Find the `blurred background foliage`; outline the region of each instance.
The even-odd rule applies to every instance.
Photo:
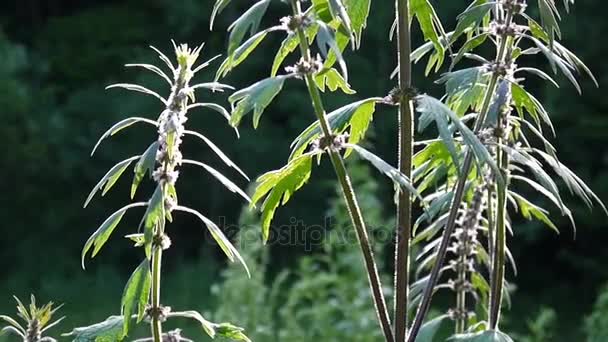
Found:
[[[13,293],[25,299],[32,291],[39,299],[66,303],[62,313],[68,315],[61,333],[75,326],[100,321],[118,312],[121,292],[130,271],[138,265],[139,252],[120,236],[130,233],[140,218],[129,213],[103,252],[82,271],[79,260],[82,244],[106,216],[128,202],[129,177],[123,178],[105,201],[95,199],[87,210],[80,209],[87,194],[106,170],[122,158],[143,152],[156,132],[143,126],[133,128],[104,143],[93,158],[88,157],[95,141],[114,121],[132,115],[156,118],[161,107],[151,99],[118,91],[103,91],[106,84],[132,80],[167,93],[166,85],[153,76],[121,67],[126,63],[158,62],[148,44],[170,52],[170,39],[195,45],[206,41],[205,54],[209,57],[226,51],[225,29],[250,3],[236,0],[217,21],[217,32],[208,32],[211,1],[129,0],[122,1],[68,0],[0,1],[0,133],[4,146],[0,164],[0,233],[0,313],[14,313]],[[336,197],[332,172],[324,163],[314,171],[314,179],[276,214],[274,233],[287,231],[309,237],[306,243],[261,247],[256,215],[246,209],[238,198],[220,189],[221,185],[190,168],[183,172],[178,185],[181,202],[198,209],[228,229],[242,223],[241,246],[255,275],[249,281],[240,268],[226,267],[218,247],[211,243],[196,220],[179,216],[170,231],[174,246],[165,259],[164,301],[177,308],[184,306],[199,308],[215,319],[226,319],[246,327],[255,341],[373,341],[379,339],[356,244],[337,244],[330,237],[348,231],[346,212]],[[578,225],[576,240],[566,219],[553,216],[561,231],[559,236],[535,223],[517,222],[511,247],[520,268],[517,277],[509,275],[515,285],[514,305],[506,315],[507,327],[518,333],[520,341],[580,341],[582,336],[593,342],[608,340],[608,291],[604,285],[608,280],[607,220],[598,209],[590,213],[581,202],[572,206]],[[608,5],[598,0],[579,1],[563,22],[564,42],[591,67],[603,88],[596,89],[586,81],[582,98],[568,84],[559,90],[532,78],[526,84],[547,106],[561,139],[554,141],[563,162],[575,170],[604,200],[608,200],[608,155],[606,151],[608,66],[604,60],[608,47],[602,41],[608,25],[603,11]],[[188,124],[206,133],[252,177],[283,165],[289,153],[288,143],[314,119],[302,85],[291,84],[283,91],[264,116],[257,132],[245,124],[239,141],[220,116],[204,111],[192,113]],[[352,87],[358,91],[356,98],[385,95],[395,85],[387,79],[395,65],[394,46],[387,39],[394,8],[375,0],[361,51],[347,53]],[[368,223],[385,237],[393,228],[392,186],[381,177],[351,162]],[[273,54],[282,39],[269,39],[225,81],[239,89],[269,74]],[[369,146],[386,159],[395,163],[396,117],[394,109],[384,108],[377,113]],[[456,1],[433,1],[447,27],[453,27],[455,17],[466,6]],[[384,260],[385,285],[390,292],[392,245],[387,237],[376,245]],[[214,154],[195,142],[185,142],[185,154],[216,164]],[[424,78],[422,64],[416,68],[415,85],[426,92],[440,94],[441,89],[432,81],[438,77]],[[287,14],[278,0],[272,4],[265,21]],[[330,109],[347,103],[344,95],[337,93],[325,98]],[[213,77],[213,67],[201,77]],[[221,93],[213,98],[227,104]],[[331,231],[319,240],[320,231]],[[198,339],[198,331],[186,335]]]

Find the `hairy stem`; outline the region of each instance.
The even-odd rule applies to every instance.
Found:
[[[342,157],[338,151],[329,148],[328,152],[341,187],[348,209],[353,224],[355,228],[359,243],[363,256],[379,322],[383,332],[386,342],[394,342],[390,320],[379,276],[370,241],[367,232],[366,226]],[[332,131],[326,116],[320,93],[311,74],[306,74],[305,80],[314,109],[316,115],[323,133],[324,137],[332,137]],[[304,32],[302,28],[298,28],[297,32],[299,39],[299,45],[303,58],[310,60],[310,48]],[[302,11],[298,0],[291,0],[294,15],[301,15]]]
[[[151,325],[153,340],[155,342],[162,342],[162,324],[159,315],[156,313],[160,312],[160,281],[161,277],[162,255],[162,247],[158,245],[153,248],[152,255],[152,275],[151,302],[151,306],[156,314],[152,314]]]
[[[409,21],[409,0],[397,0],[396,5],[397,10],[398,42],[399,84],[400,92],[406,95],[401,98],[399,106],[399,125],[398,164],[399,171],[411,179],[413,147],[413,104],[410,97],[411,79],[411,35]],[[399,195],[397,209],[397,220],[395,254],[395,286],[394,308],[395,340],[401,342],[405,341],[407,333],[408,319],[409,275],[410,268],[411,214],[412,205],[410,193],[402,191]]]
[[[438,251],[436,261],[431,271],[428,282],[424,290],[422,299],[417,312],[410,334],[408,338],[408,342],[413,342],[415,341],[430,306],[434,290],[444,263],[450,238],[454,231],[458,209],[463,198],[466,182],[473,165],[473,154],[469,149],[466,153],[460,176],[454,190],[454,195],[449,214]],[[474,133],[478,134],[485,122],[500,76],[497,72],[493,72],[484,99],[481,111],[475,120],[474,129]],[[504,61],[510,40],[506,34],[500,38],[500,44],[495,62],[500,63]],[[506,20],[507,25],[510,25],[513,19],[512,15],[508,14]]]
[[[504,182],[497,184],[497,208],[494,248],[492,264],[490,303],[489,308],[490,312],[489,317],[489,324],[490,329],[496,329],[498,325],[503,295],[504,274],[505,270],[506,232],[506,186]],[[505,153],[499,147],[497,150],[497,159],[501,170],[506,167],[508,161]],[[503,171],[503,179],[506,179],[507,174]],[[497,146],[501,145],[500,138]]]
[[[466,316],[466,292],[463,286],[466,280],[466,273],[465,268],[461,265],[465,265],[467,259],[465,255],[461,255],[459,258],[459,263],[461,266],[459,270],[457,278],[457,284],[461,285],[457,292],[456,299],[456,306],[457,318],[455,327],[455,331],[457,334],[465,332],[467,319]]]

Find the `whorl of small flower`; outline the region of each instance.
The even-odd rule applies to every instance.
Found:
[[[502,0],[501,2],[503,7],[505,11],[514,15],[516,14],[520,14],[524,13],[527,7],[527,1],[525,0]]]
[[[174,70],[174,82],[172,86],[171,93],[168,98],[166,108],[161,114],[159,118],[158,133],[158,138],[159,148],[156,154],[156,161],[158,166],[152,175],[154,180],[160,184],[167,184],[173,186],[176,182],[179,176],[179,171],[175,169],[182,164],[182,155],[180,151],[180,147],[185,129],[184,125],[187,121],[187,111],[188,101],[192,94],[192,90],[189,86],[190,81],[194,74],[192,69],[198,58],[202,45],[192,50],[187,45],[183,44],[179,46],[175,46],[175,50],[178,64]],[[165,201],[165,209],[170,213],[177,205],[175,198],[171,196],[166,196]]]
[[[323,69],[323,61],[318,53],[316,57],[310,60],[302,58],[294,65],[285,67],[285,71],[290,74],[295,74],[296,77],[302,79],[306,75],[311,74],[315,74]]]
[[[344,145],[348,142],[348,138],[351,136],[347,132],[342,134],[337,135],[333,135],[329,137],[323,136],[316,139],[311,143],[310,151],[324,151],[329,149],[335,151],[339,151],[344,148]]]
[[[474,262],[472,258],[476,253],[476,248],[479,244],[477,237],[484,208],[485,202],[485,187],[481,185],[475,189],[470,205],[463,203],[463,207],[460,211],[461,215],[457,222],[458,228],[454,230],[453,237],[454,241],[448,250],[458,257],[451,261],[450,265],[453,270],[457,272],[470,272],[474,271]],[[461,286],[465,286],[468,284],[454,284]],[[453,290],[461,290],[458,287]]]
[[[299,15],[291,16],[287,16],[280,19],[281,27],[285,30],[291,33],[297,32],[296,31],[301,28],[304,29],[310,26],[314,22],[308,15],[304,14]]]

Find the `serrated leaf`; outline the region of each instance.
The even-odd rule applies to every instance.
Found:
[[[214,239],[215,240],[231,262],[234,262],[234,257],[242,264],[250,278],[250,273],[248,268],[244,260],[236,248],[232,244],[217,225],[212,221],[197,211],[186,207],[181,206],[177,206],[175,210],[186,212],[194,215],[202,221],[206,226]]]
[[[410,6],[411,16],[416,18],[418,21],[424,37],[426,41],[432,42],[436,52],[435,57],[431,59],[427,67],[427,74],[434,65],[436,71],[440,68],[443,63],[445,51],[445,47],[441,43],[441,37],[445,35],[444,30],[438,17],[431,3],[427,0],[410,0]]]
[[[262,233],[265,243],[269,237],[270,225],[276,210],[279,205],[285,205],[294,193],[298,190],[307,182],[310,177],[312,165],[312,157],[317,153],[308,153],[299,156],[289,161],[287,165],[278,170],[268,172],[258,178],[256,182],[256,188],[252,198],[252,205],[254,205],[263,198],[265,198],[261,208],[262,212]]]
[[[446,341],[455,342],[513,342],[513,340],[507,335],[499,331],[491,330],[488,330],[480,332],[465,334],[459,334],[451,337]]]
[[[199,312],[195,311],[184,311],[182,312],[171,312],[170,315],[172,317],[180,317],[189,318],[195,320],[200,323],[202,327],[206,334],[212,338],[215,338],[216,334],[215,329],[216,324],[209,321],[204,318]]]
[[[331,15],[335,18],[339,18],[343,27],[348,35],[352,37],[353,41],[353,48],[354,46],[354,39],[352,26],[350,17],[342,0],[328,0],[329,8]]]
[[[148,172],[151,176],[154,169],[155,164],[156,160],[156,155],[159,148],[159,142],[153,142],[140,157],[140,158],[134,169],[134,176],[131,188],[131,199],[133,199],[139,185]]]
[[[458,22],[453,34],[451,37],[451,42],[456,41],[467,29],[471,29],[475,30],[479,27],[483,20],[496,5],[496,2],[487,2],[487,0],[477,0],[468,7],[466,11],[461,14],[457,17]]]
[[[141,156],[134,156],[118,163],[109,170],[95,186],[89,194],[83,206],[83,207],[87,207],[91,200],[98,190],[103,189],[102,196],[106,194],[112,187],[132,162]]]
[[[336,69],[332,68],[323,71],[315,75],[314,78],[316,85],[323,93],[327,87],[331,92],[335,91],[339,88],[346,94],[354,94],[356,93],[344,79]]]
[[[449,317],[446,315],[441,315],[423,324],[416,338],[415,342],[432,342],[435,340],[435,336],[440,327],[444,320]]]
[[[148,203],[143,203],[133,203],[120,209],[108,217],[101,225],[91,236],[84,245],[81,255],[82,267],[85,268],[84,263],[87,252],[94,246],[94,249],[91,257],[95,257],[106,242],[120,221],[127,210],[134,207],[146,206]]]
[[[231,54],[224,60],[218,69],[216,73],[215,79],[217,80],[224,77],[232,70],[242,63],[250,55],[272,30],[268,29],[257,33],[248,39],[241,45]]]
[[[342,55],[342,50],[340,46],[336,40],[336,35],[332,28],[326,24],[320,21],[317,21],[319,28],[316,38],[317,45],[323,57],[328,59],[329,51],[331,50],[339,65],[342,73],[344,80],[348,81],[348,74],[347,67]]]
[[[123,324],[124,316],[110,316],[104,321],[90,326],[75,328],[69,333],[61,335],[64,336],[68,336],[72,338],[72,342],[114,342],[122,339]]]
[[[233,325],[229,323],[221,323],[216,325],[216,329],[217,335],[226,338],[230,339],[234,341],[240,341],[251,342],[251,340],[243,333],[244,329]]]
[[[124,289],[121,302],[121,308],[123,317],[129,317],[137,312],[137,323],[141,322],[145,315],[145,309],[149,299],[151,284],[151,277],[149,259],[144,259],[140,265],[134,270]],[[128,335],[131,323],[131,319],[125,319],[123,322],[123,330],[121,334],[123,338]]]
[[[509,191],[509,195],[514,197],[513,198],[517,201],[518,207],[523,217],[529,220],[531,220],[533,217],[540,221],[544,223],[554,231],[559,234],[559,230],[552,221],[548,218],[548,212],[544,209],[540,207],[535,205],[529,201],[524,197],[512,191]]]
[[[95,145],[91,153],[91,157],[93,155],[102,141],[107,138],[132,125],[139,122],[144,122],[156,126],[158,124],[154,121],[146,118],[138,117],[131,117],[123,120],[115,124],[106,131],[99,139]]]
[[[355,102],[337,109],[327,115],[327,119],[334,134],[342,134],[346,129],[350,128],[349,137],[349,142],[355,144],[362,140],[366,133],[373,118],[376,104],[383,100],[380,98],[369,98],[367,99]],[[321,135],[321,130],[317,120],[297,136],[291,144],[292,152],[290,156],[290,161],[302,155],[310,143]],[[349,152],[347,151],[347,157]]]
[[[299,42],[299,38],[297,34],[290,33],[283,41],[281,45],[274,58],[271,70],[271,77],[275,77],[284,61],[298,46]],[[318,29],[318,25],[314,23],[305,28],[305,36],[307,37],[309,44],[313,41],[317,33]]]
[[[440,133],[442,132],[441,128],[449,118],[461,134],[464,142],[471,150],[479,162],[487,164],[496,171],[497,176],[501,174],[494,160],[485,146],[481,143],[477,137],[467,126],[463,124],[458,116],[454,113],[444,104],[440,101],[427,95],[416,96],[417,110],[423,115],[433,115],[435,121],[440,129]],[[449,136],[440,136],[447,146],[453,144],[453,137]],[[458,157],[453,155],[454,163],[459,166]],[[499,179],[499,182],[505,180]]]
[[[361,44],[361,39],[363,30],[367,27],[367,21],[370,11],[371,4],[371,0],[345,0],[345,3],[348,15],[350,17],[352,30],[355,40],[355,48],[360,48]]]
[[[270,0],[260,0],[252,6],[239,18],[229,27],[230,33],[228,47],[228,55],[231,56],[237,49],[240,46],[248,30],[252,36],[256,33],[262,18],[265,13],[270,2]]]
[[[244,89],[237,91],[229,97],[229,101],[232,107],[232,112],[230,122],[231,126],[238,126],[243,116],[252,111],[254,112],[253,123],[254,128],[257,128],[261,116],[265,109],[279,93],[282,89],[284,82],[290,76],[280,76],[268,78],[258,82]]]

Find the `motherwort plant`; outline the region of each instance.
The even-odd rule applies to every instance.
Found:
[[[196,102],[195,92],[199,89],[221,91],[232,87],[215,82],[190,84],[196,73],[209,65],[209,61],[196,66],[202,46],[192,49],[185,45],[174,45],[176,57],[175,66],[163,53],[153,48],[170,71],[171,78],[158,67],[146,64],[130,64],[126,66],[143,68],[160,76],[169,84],[171,91],[167,98],[140,85],[120,83],[112,85],[107,88],[121,88],[154,96],[165,106],[156,120],[140,117],[130,117],[115,124],[104,134],[95,146],[93,153],[103,140],[136,123],[144,123],[157,128],[158,137],[141,155],[130,157],[111,168],[90,193],[85,203],[85,208],[99,189],[104,194],[109,191],[128,167],[135,161],[134,176],[131,188],[132,199],[147,174],[154,180],[156,189],[148,201],[129,204],[108,217],[86,243],[82,252],[82,264],[90,250],[93,257],[97,255],[128,210],[135,208],[146,208],[137,232],[126,236],[143,249],[144,259],[132,274],[125,287],[121,302],[121,316],[112,316],[105,321],[88,327],[76,328],[68,335],[79,341],[122,340],[129,334],[133,321],[139,323],[145,320],[150,324],[152,337],[138,340],[158,342],[165,341],[191,341],[181,336],[180,330],[165,332],[161,326],[167,319],[179,317],[193,319],[199,322],[206,333],[212,337],[221,336],[236,340],[248,341],[241,328],[228,323],[214,323],[207,320],[197,311],[176,311],[161,303],[162,252],[171,246],[167,228],[176,213],[181,212],[191,214],[201,220],[230,261],[237,259],[247,268],[239,253],[214,222],[197,211],[179,204],[176,185],[182,166],[191,165],[199,167],[218,180],[229,190],[250,201],[249,197],[236,185],[221,173],[205,163],[184,158],[180,149],[182,139],[193,137],[205,143],[229,166],[234,168],[246,178],[243,172],[210,140],[200,133],[185,128],[189,111],[200,108],[219,112],[228,118],[228,112],[219,105],[212,103]]]

